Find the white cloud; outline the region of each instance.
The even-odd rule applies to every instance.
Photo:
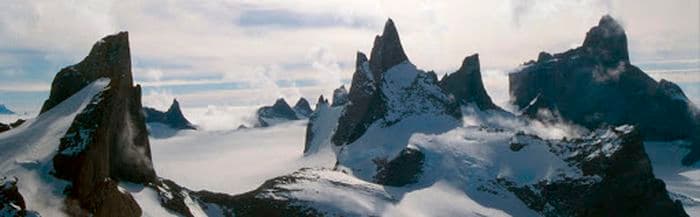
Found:
[[[604,13],[610,13],[624,24],[628,34],[632,61],[660,59],[700,59],[700,27],[699,2],[695,0],[681,0],[672,2],[620,0],[591,0],[569,1],[560,0],[440,1],[415,0],[365,1],[312,1],[294,0],[288,1],[256,0],[191,2],[182,0],[134,1],[89,1],[73,2],[0,0],[7,10],[0,14],[0,41],[9,42],[0,46],[0,54],[12,49],[30,49],[43,53],[41,60],[63,65],[74,64],[85,56],[93,43],[104,35],[123,30],[129,30],[135,77],[141,82],[156,85],[181,82],[224,82],[239,81],[271,86],[263,93],[255,93],[264,96],[303,95],[303,91],[292,88],[281,89],[272,82],[281,78],[288,80],[316,80],[321,92],[328,93],[342,80],[351,77],[356,50],[369,52],[374,35],[379,33],[386,18],[391,16],[397,25],[408,56],[420,68],[444,73],[454,71],[466,55],[479,52],[484,71],[507,71],[530,59],[534,59],[539,51],[561,52],[582,42],[586,32]],[[60,68],[50,68],[26,72],[20,65],[37,64],[34,60],[21,62],[11,55],[0,55],[2,76],[23,77],[45,85]],[[283,17],[259,21],[266,25],[242,25],[241,16],[266,17],[254,14],[260,11]],[[503,92],[507,87],[502,78],[485,82],[488,89]],[[284,16],[300,16],[293,22],[284,22]],[[494,97],[496,101],[506,101],[500,97]]]

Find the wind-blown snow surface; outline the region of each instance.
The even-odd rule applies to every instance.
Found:
[[[58,149],[60,138],[64,136],[75,117],[90,103],[94,96],[106,88],[110,80],[106,78],[102,78],[95,81],[50,110],[12,130],[0,134],[0,160],[0,175],[19,178],[18,187],[26,202],[28,209],[36,211],[45,216],[63,216],[63,189],[68,182],[57,179],[48,174],[53,167],[51,159]]]
[[[306,121],[296,121],[267,128],[236,130],[202,131],[181,131],[168,138],[151,138],[155,166],[160,176],[169,178],[186,187],[237,194],[256,189],[265,181],[275,177],[293,174],[299,181],[275,186],[287,190],[278,194],[262,195],[274,198],[292,198],[323,212],[354,216],[540,216],[508,190],[494,182],[494,178],[502,178],[524,186],[544,180],[557,180],[563,177],[585,178],[579,169],[570,166],[551,150],[544,142],[526,141],[527,137],[517,137],[516,141],[529,144],[517,151],[511,149],[512,138],[520,131],[551,139],[580,137],[588,133],[576,127],[563,124],[549,124],[524,120],[505,113],[484,112],[464,107],[465,123],[453,129],[430,131],[399,136],[399,131],[418,127],[431,128],[436,127],[419,116],[405,119],[387,128],[370,129],[358,142],[374,141],[378,144],[393,144],[391,149],[365,151],[370,152],[396,153],[402,148],[409,146],[423,152],[426,156],[423,173],[417,183],[401,187],[382,186],[371,182],[372,172],[351,174],[331,169],[335,162],[333,156],[319,157],[320,152],[303,157],[303,143]],[[670,149],[666,146],[651,147],[646,144],[653,162],[656,175],[665,180],[672,192],[680,193],[675,199],[687,199],[685,207],[692,216],[696,214],[692,197],[697,198],[699,179],[697,167],[683,169],[678,165],[679,160],[659,157],[672,156],[682,157],[684,153],[669,155],[663,152],[685,151]],[[145,216],[166,216],[172,214],[156,206],[156,193],[149,189],[137,189],[126,187],[145,210]],[[328,120],[335,120],[338,111],[329,109],[326,113]],[[320,138],[323,144],[316,144],[322,148],[331,147],[328,138]],[[194,207],[194,209],[208,214],[212,211]],[[666,170],[658,166],[673,162]],[[374,166],[358,164],[370,170],[374,171]],[[598,181],[598,177],[587,177],[592,182]],[[298,170],[303,167],[326,168]],[[325,133],[318,133],[324,137],[330,137]],[[442,125],[439,119],[434,125]],[[612,145],[608,151],[616,151]],[[608,133],[602,131],[603,138]],[[674,175],[678,182],[673,182]]]
[[[318,157],[304,158],[303,154],[306,120],[301,120],[281,124],[265,128],[257,128],[234,130],[206,131],[180,131],[168,138],[150,138],[154,166],[160,177],[171,179],[181,185],[196,190],[203,189],[231,194],[238,194],[258,188],[264,181],[279,176],[289,174],[303,167],[332,167],[336,159],[325,157]]]

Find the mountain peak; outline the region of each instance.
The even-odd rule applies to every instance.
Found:
[[[127,32],[120,32],[115,34],[106,36],[95,43],[91,49],[89,54],[79,63],[63,68],[53,80],[50,95],[42,107],[41,113],[47,111],[97,79],[105,77],[111,80],[110,86],[115,88],[117,87],[126,89],[133,87],[133,78],[131,68],[129,41]]]
[[[278,106],[290,107],[289,105],[284,98],[278,98],[273,105],[273,107],[280,107]]]
[[[479,57],[478,53],[476,53],[465,57],[459,70],[457,71],[464,71],[468,73],[469,73],[476,70],[477,72],[480,70],[480,66]]]
[[[308,118],[311,114],[313,111],[310,106],[309,102],[303,97],[301,97],[296,103],[293,108],[294,111],[298,113],[296,114],[300,117],[298,118]]]
[[[177,110],[178,112],[180,109],[179,102],[174,98],[171,105],[168,110],[168,112]]]
[[[441,87],[453,95],[458,101],[460,103],[464,105],[474,103],[482,110],[492,109],[497,110],[502,110],[493,103],[490,97],[487,93],[484,87],[480,70],[479,54],[477,53],[465,57],[460,68],[455,72],[445,76],[439,83]]]
[[[317,101],[317,106],[321,104],[328,104],[328,100],[323,97],[325,96],[321,95],[320,95]]]
[[[376,35],[370,58],[370,67],[375,76],[375,80],[379,80],[381,73],[396,65],[408,60],[401,44],[398,32],[392,19],[389,18],[385,24],[382,35]]]
[[[583,47],[589,51],[595,52],[601,55],[603,61],[607,63],[618,64],[619,61],[629,62],[629,58],[626,33],[621,25],[609,15],[605,15],[600,20],[597,26],[594,27],[589,30],[583,43]]]

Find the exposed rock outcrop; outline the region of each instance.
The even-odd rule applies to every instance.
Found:
[[[390,186],[403,186],[409,184],[416,183],[419,179],[423,171],[423,167],[425,156],[421,151],[414,147],[408,147],[400,152],[396,158],[388,160],[386,159],[376,159],[375,162],[377,166],[377,173],[374,177],[374,182],[380,184]]]
[[[256,111],[256,115],[258,120],[258,127],[266,127],[271,126],[278,123],[293,120],[298,120],[299,118],[296,113],[283,98],[278,98],[272,106],[265,106],[260,108]]]
[[[588,32],[582,46],[559,54],[540,53],[537,61],[532,61],[521,69],[509,75],[511,100],[527,116],[539,118],[542,110],[548,110],[548,114],[555,114],[563,119],[592,129],[606,125],[634,124],[638,126],[646,140],[670,140],[687,139],[694,140],[693,152],[684,158],[684,164],[689,164],[700,159],[700,142],[695,135],[700,135],[700,113],[693,103],[685,96],[680,88],[670,81],[662,80],[658,82],[630,63],[627,45],[627,37],[622,27],[611,16],[604,16],[599,23]]]
[[[18,217],[34,217],[34,216],[38,217],[39,215],[35,212],[27,210],[25,202],[17,187],[18,182],[17,178],[0,177],[0,216],[7,217],[17,216]]]
[[[16,128],[23,124],[26,121],[23,119],[18,119],[18,120],[12,123],[6,124],[0,123],[0,133],[7,131],[13,128]]]
[[[294,106],[293,109],[296,113],[299,118],[309,118],[309,117],[313,111],[309,103],[305,98],[301,97]]]
[[[66,190],[66,210],[71,215],[116,216],[141,216],[141,209],[130,194],[120,191],[117,186],[118,181],[126,181],[136,183],[148,183],[154,181],[156,177],[151,160],[151,153],[141,101],[141,87],[133,84],[128,36],[127,31],[105,37],[95,44],[87,57],[78,64],[64,68],[58,73],[53,82],[50,96],[42,108],[42,113],[66,99],[86,85],[98,80],[110,81],[108,87],[94,97],[82,112],[77,115],[64,137],[60,141],[57,154],[53,157],[54,176],[70,181],[71,185]]]
[[[474,104],[482,110],[502,110],[501,108],[494,104],[485,89],[482,80],[480,69],[479,57],[477,53],[469,56],[464,59],[460,68],[456,72],[446,75],[440,81],[440,86],[455,97],[460,104],[465,105]]]
[[[1,123],[0,124],[0,133],[7,131],[11,129],[10,125],[5,124]]]
[[[674,201],[670,198],[663,181],[655,178],[652,170],[651,163],[645,151],[639,130],[630,126],[621,126],[616,128],[600,129],[585,138],[568,141],[549,141],[545,143],[555,153],[562,157],[567,163],[580,169],[584,176],[576,178],[561,178],[554,181],[542,181],[533,185],[519,186],[513,182],[501,178],[497,181],[514,193],[529,207],[545,216],[684,216],[688,216],[685,212],[680,201]],[[541,140],[538,138],[529,138],[530,141]],[[527,137],[527,135],[517,135],[516,137]],[[524,145],[540,145],[534,144],[524,143]],[[592,180],[587,177],[598,177]]]
[[[174,129],[185,130],[187,129],[196,130],[196,127],[185,118],[180,108],[179,103],[175,98],[172,103],[166,112],[159,111],[155,109],[146,107],[144,109],[144,114],[146,122],[155,122],[165,124]]]

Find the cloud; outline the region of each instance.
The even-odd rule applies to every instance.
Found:
[[[353,19],[346,19],[343,17],[336,14],[322,13],[306,14],[284,9],[253,9],[243,11],[241,15],[238,17],[237,24],[243,27],[270,27],[268,26],[284,28],[335,28],[339,27],[362,28],[377,27],[376,23],[370,21],[370,19],[361,18]]]
[[[671,2],[620,0],[590,0],[568,1],[557,0],[441,1],[412,0],[402,1],[343,1],[339,0],[317,1],[293,0],[288,1],[254,0],[229,1],[219,0],[196,3],[184,0],[126,1],[103,1],[59,2],[45,0],[31,1],[0,0],[7,10],[0,14],[0,41],[7,42],[0,45],[0,75],[5,80],[0,86],[13,87],[19,91],[42,89],[37,87],[47,84],[62,67],[76,63],[86,55],[94,42],[105,35],[124,30],[129,30],[135,79],[146,86],[178,86],[186,83],[215,84],[212,90],[219,91],[223,88],[241,88],[235,82],[249,84],[267,98],[271,96],[298,96],[306,93],[296,88],[278,87],[312,85],[327,95],[339,84],[351,78],[356,50],[370,52],[374,35],[379,34],[386,17],[392,17],[397,25],[408,56],[420,68],[444,73],[454,71],[465,55],[476,52],[480,54],[483,71],[507,71],[536,56],[539,51],[560,52],[581,43],[586,32],[606,12],[623,22],[628,34],[632,62],[659,59],[699,59],[700,16],[697,11],[700,3],[695,0],[682,0]],[[485,74],[487,89],[501,92],[507,85],[503,76],[490,78]],[[36,84],[24,89],[16,84]],[[196,92],[182,93],[173,91],[174,96]],[[196,88],[182,88],[193,91],[202,91]],[[683,80],[693,76],[676,76]],[[494,97],[496,101],[506,101],[500,97]],[[37,105],[44,99],[36,99]],[[303,95],[312,99],[317,96]]]

